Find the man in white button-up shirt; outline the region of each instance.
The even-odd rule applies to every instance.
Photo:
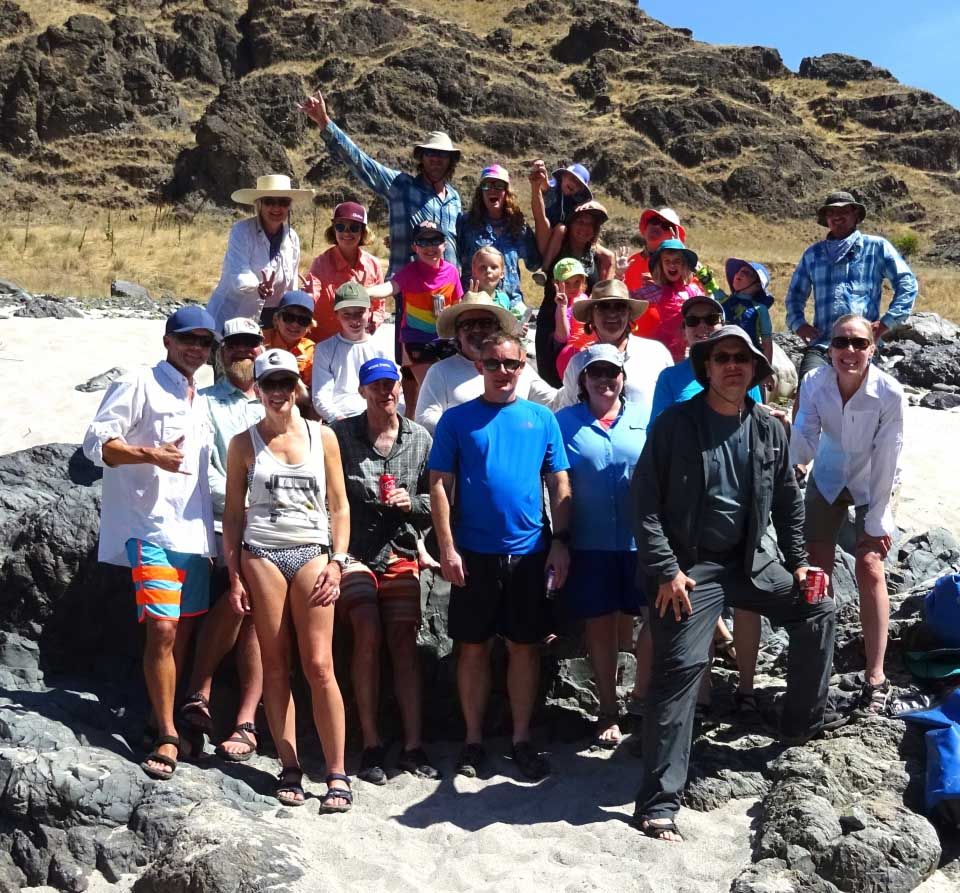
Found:
[[[791,461],[798,466],[814,461],[813,472],[807,486],[805,536],[811,563],[832,573],[838,533],[851,505],[855,507],[856,558],[855,567],[867,664],[859,709],[866,714],[882,713],[890,690],[883,668],[887,637],[889,605],[883,562],[896,531],[890,504],[903,440],[903,390],[896,380],[870,363],[875,349],[872,324],[861,316],[849,315],[841,317],[833,327],[829,355],[832,365],[818,368],[806,375],[791,439]]]
[[[148,621],[143,669],[159,735],[154,750],[141,765],[148,776],[168,779],[175,769],[180,747],[173,716],[177,666],[186,654],[194,619],[207,611],[209,600],[209,557],[215,554],[213,508],[208,483],[209,456],[212,440],[206,398],[197,395],[193,374],[208,361],[216,330],[212,316],[199,306],[186,306],[167,319],[164,341],[168,357],[152,368],[125,375],[110,385],[84,439],[83,450],[90,460],[104,468],[99,557],[102,562],[132,567],[139,621]]]

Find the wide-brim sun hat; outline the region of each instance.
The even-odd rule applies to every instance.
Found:
[[[858,209],[858,223],[865,219],[867,209],[864,204],[856,200],[852,194],[846,191],[834,191],[828,195],[820,207],[817,212],[817,220],[818,224],[825,227],[828,226],[826,215],[827,210],[832,207],[853,206]]]
[[[289,176],[278,174],[269,174],[258,177],[256,187],[236,190],[231,196],[232,200],[240,204],[252,204],[259,199],[267,197],[284,198],[289,198],[294,201],[304,201],[312,199],[316,192],[312,189],[302,189],[293,187]]]
[[[650,221],[658,218],[668,223],[677,230],[679,241],[686,242],[686,233],[685,228],[681,225],[679,216],[675,210],[669,207],[665,207],[658,210],[650,208],[644,210],[641,215],[639,223],[639,232],[643,236]]]
[[[696,271],[698,264],[698,256],[694,251],[690,249],[680,240],[675,238],[665,240],[659,245],[655,251],[651,253],[648,264],[651,272],[659,262],[663,252],[669,250],[681,252],[684,256],[691,271]]]
[[[582,190],[586,190],[592,197],[592,193],[589,188],[590,176],[589,170],[582,164],[575,163],[567,166],[556,169],[552,174],[548,182],[551,187],[557,188],[560,182],[561,175],[566,173],[571,175],[581,183]]]
[[[623,370],[626,362],[625,356],[615,345],[604,343],[594,343],[581,352],[580,372],[584,371],[588,366],[598,362],[607,362]]]
[[[569,220],[570,221],[579,214],[589,214],[597,218],[602,225],[609,219],[609,215],[605,207],[599,201],[591,200],[577,206],[570,215]]]
[[[453,339],[456,335],[456,323],[461,314],[468,311],[483,311],[492,313],[497,319],[501,330],[512,335],[516,335],[519,327],[518,320],[505,308],[500,305],[484,292],[466,292],[460,301],[444,309],[437,319],[437,333],[440,338],[447,339]]]
[[[689,357],[695,377],[700,384],[706,388],[708,384],[706,372],[706,359],[718,342],[727,339],[737,339],[751,354],[756,360],[755,373],[749,387],[755,386],[765,379],[773,374],[773,370],[763,353],[755,345],[747,333],[739,325],[725,325],[703,340],[691,345]]]
[[[453,144],[448,134],[441,131],[435,131],[428,133],[424,141],[416,144],[413,149],[413,155],[418,161],[423,150],[428,150],[447,153],[451,155],[454,162],[459,161],[461,154],[460,150]]]
[[[627,303],[630,309],[630,322],[640,317],[650,305],[648,301],[631,298],[628,289],[622,281],[615,279],[597,281],[587,299],[578,301],[573,304],[572,312],[575,319],[582,323],[588,322],[594,307],[601,303],[614,301]]]
[[[300,372],[296,357],[289,352],[278,348],[274,348],[266,351],[256,358],[254,366],[254,379],[259,382],[279,374],[291,374],[299,380]]]
[[[737,258],[729,258],[725,263],[725,273],[728,284],[732,292],[733,289],[733,279],[735,275],[742,267],[747,266],[751,267],[756,273],[759,279],[761,285],[761,289],[765,292],[770,282],[770,275],[768,269],[762,264],[758,262],[753,262]]]

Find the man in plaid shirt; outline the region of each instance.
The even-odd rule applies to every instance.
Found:
[[[816,367],[828,365],[827,348],[834,322],[846,314],[862,315],[873,323],[874,338],[879,340],[885,332],[909,316],[917,296],[918,286],[916,278],[904,260],[890,242],[878,236],[865,235],[857,229],[866,214],[866,207],[847,192],[839,191],[830,194],[818,210],[817,222],[828,229],[826,238],[809,247],[804,253],[793,275],[785,300],[787,326],[807,343],[799,373],[800,380]],[[895,292],[886,314],[880,315],[880,303],[884,278],[889,281]],[[806,321],[805,308],[811,289],[814,294],[814,317],[812,326]]]
[[[320,127],[322,139],[332,154],[345,162],[354,176],[387,201],[389,216],[390,256],[388,279],[412,259],[412,235],[417,226],[430,220],[446,237],[445,260],[456,265],[456,221],[462,209],[459,193],[449,184],[461,153],[455,148],[446,134],[438,131],[430,133],[424,142],[414,147],[413,154],[419,169],[415,175],[397,171],[377,162],[359,148],[330,118],[321,92],[317,91],[300,106],[304,113]]]
[[[352,678],[364,744],[358,776],[369,783],[386,784],[385,750],[377,728],[380,642],[385,637],[392,660],[394,689],[404,729],[404,745],[397,762],[398,768],[431,779],[440,777],[421,745],[421,696],[416,641],[421,619],[419,570],[417,541],[431,525],[431,504],[426,463],[433,440],[424,428],[397,413],[401,372],[388,358],[375,357],[362,364],[359,370],[360,392],[368,404],[365,413],[338,421],[331,427],[338,438],[351,517],[350,559],[342,578],[337,620],[350,622],[353,637]],[[381,475],[392,475],[394,487],[390,493],[381,488]]]

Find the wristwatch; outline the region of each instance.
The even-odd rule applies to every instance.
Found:
[[[330,561],[337,563],[341,566],[341,570],[344,570],[354,561],[348,553],[340,552],[339,553],[335,553],[331,556]]]
[[[559,542],[565,546],[569,546],[571,539],[571,532],[566,528],[565,530],[558,530],[553,532],[552,539]]]

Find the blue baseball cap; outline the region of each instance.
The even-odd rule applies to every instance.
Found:
[[[309,311],[312,317],[314,313],[316,301],[311,294],[301,290],[287,291],[281,299],[278,306],[278,310],[290,307],[300,307]]]
[[[359,386],[366,386],[378,380],[385,379],[400,381],[400,372],[396,364],[388,358],[382,357],[375,357],[363,363],[359,370]]]
[[[216,322],[210,313],[202,306],[192,304],[180,308],[167,318],[165,329],[165,334],[178,334],[200,329],[209,331],[216,340],[221,340]]]

